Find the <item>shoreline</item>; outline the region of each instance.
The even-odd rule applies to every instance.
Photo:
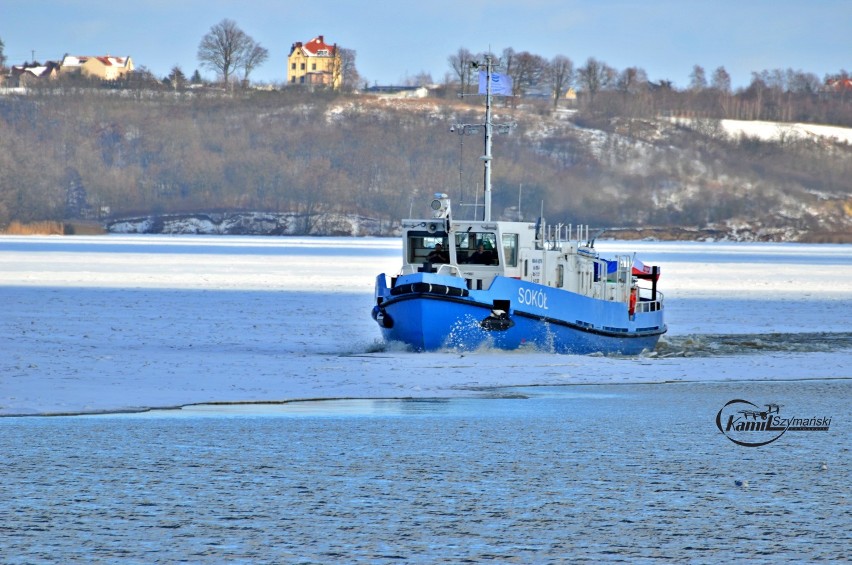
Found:
[[[338,217],[332,218],[333,228],[309,233],[301,233],[297,230],[246,227],[244,221],[236,221],[233,229],[218,225],[228,216],[236,217],[260,215],[264,216],[277,215],[291,219],[292,213],[275,214],[262,212],[234,213],[169,214],[107,220],[103,222],[69,222],[49,221],[24,224],[13,222],[6,230],[0,231],[0,236],[27,237],[66,236],[116,236],[139,235],[162,236],[263,237],[325,238],[340,237],[396,239],[400,236],[393,231],[383,231],[381,227],[385,222],[362,217],[351,218],[349,222]],[[759,243],[835,244],[852,244],[852,232],[836,231],[793,231],[789,228],[768,228],[760,225],[720,228],[687,226],[607,227],[597,241],[640,241],[666,243],[677,242]],[[210,218],[219,218],[218,223]]]

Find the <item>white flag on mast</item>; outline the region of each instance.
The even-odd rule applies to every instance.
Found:
[[[491,91],[492,95],[497,95],[512,96],[513,79],[508,75],[499,73],[491,73]],[[487,75],[486,71],[479,71],[479,94],[486,94],[487,82]]]

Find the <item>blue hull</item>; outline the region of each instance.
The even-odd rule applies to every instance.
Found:
[[[446,348],[475,349],[483,346],[509,350],[530,347],[549,352],[581,354],[595,353],[632,355],[653,349],[662,334],[666,331],[661,311],[638,313],[631,317],[624,303],[597,300],[563,290],[505,277],[497,277],[488,290],[470,290],[460,286],[458,278],[425,273],[400,276],[393,289],[387,288],[384,275],[378,275],[376,287],[376,305],[373,310],[373,316],[379,324],[385,340],[402,342],[421,352]],[[508,304],[506,315],[497,318],[492,314],[495,300],[501,300],[504,307]]]

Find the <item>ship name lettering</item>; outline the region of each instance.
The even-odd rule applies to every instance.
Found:
[[[518,293],[518,299],[519,303],[538,307],[544,310],[548,310],[547,301],[547,294],[542,290],[533,290],[522,287],[520,287]]]

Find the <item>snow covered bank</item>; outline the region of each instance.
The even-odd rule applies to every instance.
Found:
[[[310,215],[293,213],[251,212],[227,212],[203,214],[165,214],[113,220],[106,224],[107,231],[118,234],[169,234],[220,235],[291,235],[308,233],[314,235],[380,236],[393,229],[387,222],[360,216],[329,213],[321,213]]]
[[[723,131],[729,136],[735,138],[743,136],[759,139],[765,141],[779,141],[785,139],[789,140],[794,138],[831,141],[838,143],[852,143],[852,128],[808,123],[776,122],[753,120],[738,120],[724,119],[718,121]],[[703,120],[691,118],[676,118],[670,118],[673,123],[690,127],[703,122]]]

